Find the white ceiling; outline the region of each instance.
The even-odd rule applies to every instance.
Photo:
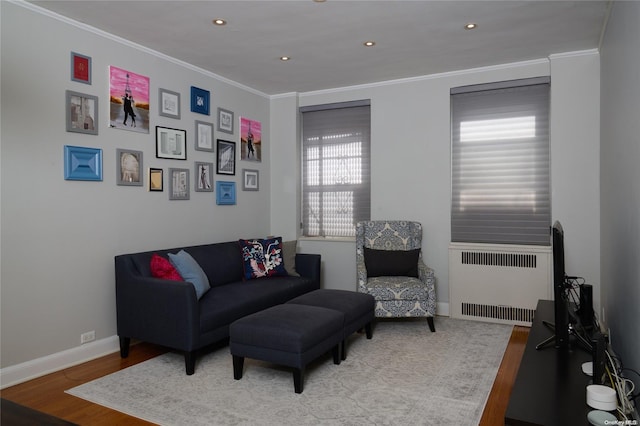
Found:
[[[311,0],[211,1],[60,1],[30,1],[44,8],[196,66],[269,95],[292,92],[307,92],[543,58],[555,53],[597,49],[606,18],[609,1],[365,1],[331,0],[316,2]],[[215,17],[228,20],[227,26],[217,27],[211,23]],[[467,22],[478,23],[478,29],[471,31],[462,29]],[[369,48],[362,46],[366,40],[374,40],[377,45]],[[283,54],[292,57],[287,63],[278,60]]]

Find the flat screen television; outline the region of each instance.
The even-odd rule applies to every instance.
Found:
[[[560,222],[556,221],[552,227],[553,276],[554,302],[554,320],[555,344],[556,348],[561,348],[566,349],[569,345],[569,301],[567,297],[567,285],[565,269],[564,252],[564,232]]]
[[[585,332],[585,327],[579,322],[578,311],[580,302],[576,300],[575,295],[574,283],[578,277],[567,276],[565,271],[564,244],[564,232],[561,223],[557,221],[552,225],[553,280],[554,300],[554,323],[543,321],[546,326],[553,330],[554,335],[537,345],[535,349],[540,349],[552,343],[560,350],[567,350],[570,346],[570,339],[572,335],[584,349],[591,351],[592,346]]]

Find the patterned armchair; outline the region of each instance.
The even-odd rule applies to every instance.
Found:
[[[433,319],[436,311],[435,282],[434,271],[425,265],[422,256],[422,227],[420,223],[407,221],[366,221],[356,223],[356,257],[358,281],[358,291],[373,295],[376,301],[375,317],[427,317],[428,324],[431,331],[435,331]],[[365,248],[378,250],[406,251],[420,249],[418,259],[417,278],[406,276],[381,276],[371,277],[367,275],[367,269],[365,263]]]

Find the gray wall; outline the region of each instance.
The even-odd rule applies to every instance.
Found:
[[[622,357],[625,366],[640,371],[640,272],[640,124],[639,116],[640,106],[640,30],[636,24],[640,19],[640,2],[615,2],[613,7],[601,52],[602,127],[601,132],[601,189],[602,291],[603,305],[606,312],[606,321],[611,331],[611,342],[615,352]],[[630,375],[635,381],[637,390],[640,385],[637,376]]]
[[[79,346],[81,333],[95,330],[97,340],[116,335],[113,258],[116,254],[267,235],[270,231],[269,193],[270,189],[269,98],[221,81],[213,76],[134,48],[127,44],[3,1],[0,5],[2,38],[1,207],[1,301],[2,367],[9,366]],[[215,179],[237,181],[237,206],[215,206],[215,193],[191,192],[190,201],[168,201],[168,167],[189,168],[193,184],[194,161],[215,162],[214,154],[193,150],[194,120],[214,122],[217,106],[234,111],[236,120],[242,115],[262,122],[264,143],[261,163],[237,161],[235,176],[216,175]],[[111,64],[150,77],[151,133],[143,134],[108,128],[108,68]],[[148,192],[146,187],[116,186],[116,148],[125,148],[143,151],[143,168],[158,167],[165,169],[165,192]],[[67,89],[99,96],[99,136],[65,132],[65,93]],[[63,145],[103,148],[104,181],[100,182],[64,181]],[[155,125],[185,129],[187,133],[187,161],[155,159]],[[70,81],[70,50],[92,56],[93,84],[87,85]],[[165,118],[158,115],[158,87],[181,93],[181,120]],[[210,90],[212,116],[190,113],[190,85]],[[260,192],[241,192],[240,170],[244,168],[260,169]],[[238,122],[235,135],[214,133],[216,137],[239,142]]]
[[[289,94],[287,100],[271,101],[272,127],[276,129],[275,116],[291,124],[298,105],[303,106],[371,98],[372,122],[372,219],[400,218],[421,221],[424,229],[423,251],[427,264],[435,269],[438,312],[447,314],[449,295],[448,264],[448,248],[450,240],[450,88],[460,86],[505,80],[550,75],[552,82],[551,116],[552,186],[552,215],[563,223],[567,234],[567,267],[573,274],[582,276],[596,288],[596,309],[599,305],[600,252],[599,179],[599,54],[594,51],[554,55],[548,59],[416,78],[398,81],[310,93]],[[323,257],[324,287],[356,290],[355,247],[354,241],[305,239],[299,243],[304,250],[321,253]],[[295,229],[299,192],[278,190],[274,184],[271,193],[274,205],[286,207],[282,214],[293,233]],[[298,150],[298,137],[290,132],[272,138],[274,152],[294,153]],[[285,172],[294,180],[294,169]]]
[[[541,60],[328,91],[269,97],[132,46],[111,37],[58,21],[7,2],[0,2],[2,39],[1,150],[1,298],[2,368],[80,346],[79,334],[95,329],[97,339],[114,336],[113,256],[120,253],[270,234],[292,238],[297,235],[299,218],[299,139],[298,106],[369,98],[372,102],[372,218],[402,217],[423,222],[425,260],[436,270],[439,311],[446,313],[448,300],[448,264],[450,184],[449,89],[457,86],[550,74],[552,81],[552,216],[562,221],[567,235],[567,270],[594,285],[598,312],[601,292],[615,342],[628,354],[638,354],[638,328],[629,331],[625,324],[638,322],[637,308],[628,301],[638,299],[638,189],[635,162],[624,168],[618,165],[638,159],[637,118],[630,113],[637,112],[638,31],[620,8],[624,7],[637,19],[638,5],[616,5],[603,51],[602,153],[600,149],[600,55],[595,52],[555,55]],[[185,128],[192,137],[194,120],[204,118],[189,111],[189,86],[194,85],[212,90],[212,110],[220,106],[262,122],[265,144],[262,164],[238,161],[237,168],[260,169],[260,192],[238,192],[238,206],[215,206],[214,194],[192,192],[190,201],[169,201],[166,193],[148,193],[145,188],[115,186],[115,148],[130,148],[144,151],[144,167],[193,167],[193,161],[213,161],[212,155],[194,150],[189,141],[188,162],[155,159],[154,136],[107,128],[108,65],[119,66],[151,77],[151,108],[157,108],[157,89],[161,87],[182,93],[182,119],[178,121],[152,114],[152,125]],[[300,251],[323,254],[324,287],[356,289],[354,241],[300,240]],[[68,89],[100,96],[100,133],[97,137],[66,132],[64,126],[64,93]],[[103,148],[104,152],[104,182],[64,182],[62,151],[65,144]],[[93,57],[93,84],[89,86],[69,81],[69,52],[73,50]],[[619,186],[635,191],[633,196],[615,191]],[[633,48],[619,49],[616,45],[634,42]],[[237,141],[237,134],[215,136]],[[240,185],[239,173],[233,179]]]

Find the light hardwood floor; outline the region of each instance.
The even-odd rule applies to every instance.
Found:
[[[1,390],[0,397],[80,425],[102,426],[125,425],[151,425],[149,423],[99,405],[88,402],[65,393],[65,390],[136,364],[166,352],[166,349],[146,343],[141,343],[132,347],[128,359],[121,359],[118,353],[111,354],[92,361]],[[515,326],[487,402],[480,424],[482,426],[502,425],[510,394],[520,363],[529,332],[528,328]]]

